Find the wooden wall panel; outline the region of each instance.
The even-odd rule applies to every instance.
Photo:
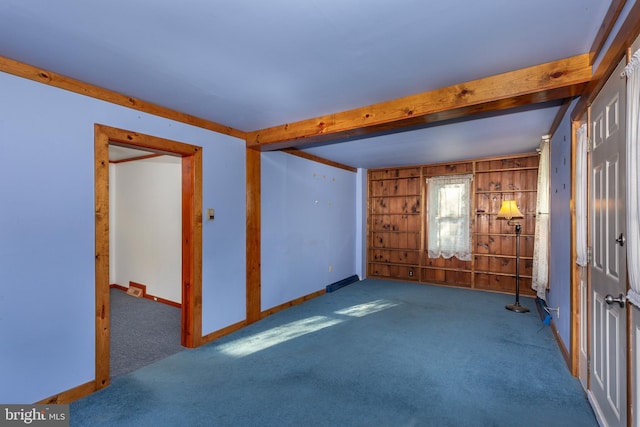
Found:
[[[515,277],[511,276],[503,275],[476,273],[475,278],[474,287],[478,289],[496,291],[510,293],[514,293],[515,285]],[[524,296],[534,296],[535,294],[531,288],[531,279],[520,277],[520,294]]]
[[[442,176],[446,175],[463,174],[473,173],[473,162],[461,162],[463,163],[445,164],[431,165],[423,166],[423,173],[424,177]]]
[[[368,267],[370,268],[369,275],[373,277],[392,278],[390,279],[407,280],[413,281],[418,280],[417,268],[409,266],[405,266],[385,264],[377,264],[373,263]]]
[[[447,259],[441,257],[437,258],[430,258],[425,250],[424,250],[422,265],[426,267],[441,268],[445,268],[459,270],[466,270],[471,271],[473,266],[472,265],[473,261],[464,261],[454,257]]]
[[[388,196],[407,195],[411,194],[416,195],[420,194],[420,177],[415,177],[413,178],[409,178],[385,180],[373,181],[374,183],[371,188],[372,194],[371,192],[372,197]]]
[[[401,197],[395,196],[393,197],[370,197],[371,209],[371,213],[376,214],[419,214],[421,209],[420,207],[421,197],[417,196]]]
[[[445,284],[460,287],[464,287],[471,288],[472,273],[470,272],[452,270],[423,268],[422,273],[421,282],[425,283],[440,284]]]
[[[373,170],[369,172],[369,180],[380,180],[398,178],[416,177],[420,177],[420,167],[415,167],[411,168],[397,168],[391,169]]]
[[[421,210],[422,196],[422,186],[421,169],[417,167],[369,171],[368,202],[369,209],[368,222],[368,275],[374,277],[396,278],[403,280],[418,280],[420,259],[422,220]]]
[[[396,231],[405,232],[420,230],[420,215],[410,215],[400,214],[390,215],[380,214],[372,218],[372,231]]]
[[[507,235],[478,235],[474,253],[480,254],[499,255],[510,255],[515,256],[516,250],[516,241],[515,234],[511,234]],[[533,236],[525,236],[524,238],[521,234],[520,243],[520,253],[521,257],[533,257],[533,252],[534,240]]]
[[[369,257],[372,262],[391,264],[400,264],[419,265],[419,254],[417,251],[397,250],[388,250],[374,249],[369,252]]]
[[[506,257],[502,256],[489,256],[475,255],[475,272],[483,272],[487,273],[496,272],[515,274],[515,266],[516,268],[515,258],[511,256]],[[532,272],[533,258],[526,258],[520,257],[520,276],[531,278]]]
[[[476,171],[491,171],[508,169],[533,168],[537,169],[539,160],[536,155],[526,155],[525,157],[503,158],[491,160],[490,158],[483,161],[478,161],[476,165]]]
[[[422,283],[440,284],[511,293],[515,292],[515,254],[516,250],[515,227],[496,217],[503,200],[515,200],[524,217],[519,221],[522,226],[520,245],[521,258],[520,263],[521,291],[522,295],[535,295],[530,288],[531,279],[537,191],[537,177],[539,157],[536,153],[499,158],[483,159],[447,164],[440,164],[369,171],[368,270],[369,277],[381,277],[402,280],[417,280]],[[458,259],[429,258],[426,249],[426,202],[422,199],[426,193],[426,177],[469,173],[474,175],[472,201],[473,211],[472,225],[473,257],[471,261],[462,261]]]

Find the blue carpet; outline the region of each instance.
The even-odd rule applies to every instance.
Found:
[[[521,299],[533,312],[520,315],[504,309],[504,305],[514,302],[512,296],[452,288],[368,279],[278,313],[250,326],[198,349],[184,351],[114,380],[111,386],[71,404],[71,426],[510,426],[598,426],[579,381],[570,375],[549,327],[540,321],[532,298]]]

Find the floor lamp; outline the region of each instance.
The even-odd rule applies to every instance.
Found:
[[[520,278],[519,274],[520,260],[520,244],[521,224],[511,220],[523,218],[523,214],[519,210],[515,200],[503,200],[500,210],[497,216],[497,219],[506,219],[508,225],[515,226],[516,240],[516,262],[515,291],[516,291],[514,304],[510,304],[505,307],[507,309],[519,313],[525,313],[531,311],[526,307],[521,305],[519,301],[519,286]]]

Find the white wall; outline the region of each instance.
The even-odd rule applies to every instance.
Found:
[[[356,173],[351,172],[280,152],[268,152],[261,155],[261,228],[262,232],[261,239],[261,309],[265,310],[308,294],[324,289],[327,285],[356,274],[355,242],[356,230]]]
[[[116,258],[117,249],[116,229],[117,231],[116,210],[115,208],[116,204],[116,193],[115,189],[117,188],[116,169],[116,164],[109,163],[109,207],[110,205],[109,215],[109,283],[112,284],[116,283],[116,269],[117,260]]]
[[[181,157],[162,156],[142,160],[119,163],[112,169],[115,176],[114,185],[109,188],[110,195],[115,194],[114,202],[110,207],[110,213],[115,212],[114,222],[109,231],[115,229],[115,238],[109,242],[117,248],[110,259],[115,271],[110,283],[128,287],[130,281],[146,285],[148,294],[181,304],[182,278],[182,238]]]
[[[203,334],[209,333],[245,319],[245,235],[246,231],[245,172],[245,144],[242,140],[111,104],[0,72],[0,314],[0,335],[3,344],[0,353],[0,403],[34,402],[94,380],[95,360],[95,274],[94,123],[100,123],[203,147],[203,207],[216,207],[216,221],[203,223]]]

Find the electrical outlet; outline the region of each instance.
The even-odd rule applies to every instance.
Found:
[[[413,277],[413,270],[409,270],[409,277]]]

